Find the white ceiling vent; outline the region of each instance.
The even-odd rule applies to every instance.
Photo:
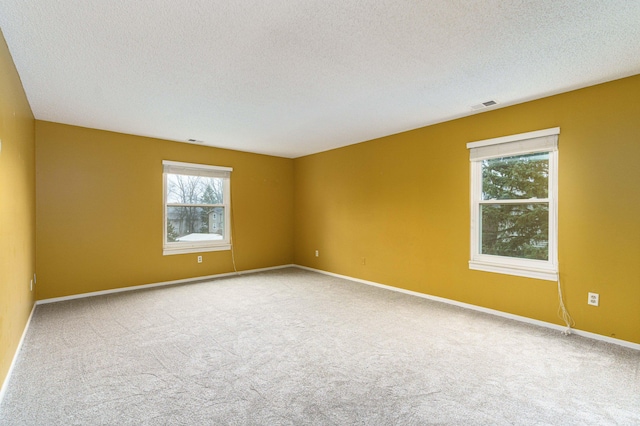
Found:
[[[477,110],[493,106],[498,104],[498,102],[494,100],[490,100],[488,101],[483,102],[480,104],[474,105],[471,107],[473,110]]]

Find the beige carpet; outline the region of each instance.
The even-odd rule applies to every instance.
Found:
[[[557,332],[418,298],[297,269],[285,269],[188,285],[117,294],[38,306],[0,408],[1,425],[405,425],[446,424],[463,425],[571,425],[640,424],[640,352],[576,336],[566,337]]]

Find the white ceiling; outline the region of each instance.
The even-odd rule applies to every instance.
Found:
[[[261,0],[84,0],[1,0],[0,23],[36,119],[180,141],[192,138],[213,146],[288,157],[302,156],[476,113],[472,106],[491,99],[500,102],[496,108],[640,73],[640,1],[636,0]]]

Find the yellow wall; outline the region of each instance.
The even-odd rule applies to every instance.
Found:
[[[200,253],[203,257],[203,264],[196,263],[196,254],[162,256],[163,226],[162,159],[233,167],[231,186],[235,258],[238,271],[293,263],[293,161],[288,159],[128,135],[40,121],[36,121],[37,255],[38,280],[37,299],[43,299],[82,293],[231,272],[233,268],[230,251]]]
[[[0,239],[0,386],[4,381],[33,305],[34,298],[30,288],[30,282],[35,270],[35,194],[34,119],[17,72],[3,36],[0,31]]]
[[[294,160],[295,192],[295,263],[302,265],[559,324],[556,282],[551,282],[469,270],[470,208],[468,142],[559,126],[559,262],[566,304],[579,329],[640,344],[640,130],[640,75],[411,131]],[[587,292],[600,293],[600,307],[587,306]]]

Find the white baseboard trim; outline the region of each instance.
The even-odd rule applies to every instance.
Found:
[[[454,300],[426,294],[369,281],[329,272],[300,265],[293,265],[296,267],[302,269],[327,275],[352,281],[389,290],[444,303],[509,319],[552,329],[564,332],[567,328],[564,326],[517,315]],[[606,342],[633,349],[640,351],[640,344],[610,337],[590,332],[572,328],[570,333],[576,335]]]
[[[13,358],[1,387],[0,388],[0,405],[1,405],[13,371],[14,367],[16,363],[24,341],[26,335],[36,308],[36,303],[34,303],[31,311],[25,326],[21,337],[14,354]]]
[[[44,299],[36,301],[37,305],[52,303],[97,296],[123,292],[134,291],[159,287],[203,281],[204,280],[214,279],[237,275],[242,275],[255,273],[292,267],[296,266],[292,264],[247,270],[235,272],[217,274],[190,278],[163,282],[126,287],[100,291],[77,294],[68,296]]]

